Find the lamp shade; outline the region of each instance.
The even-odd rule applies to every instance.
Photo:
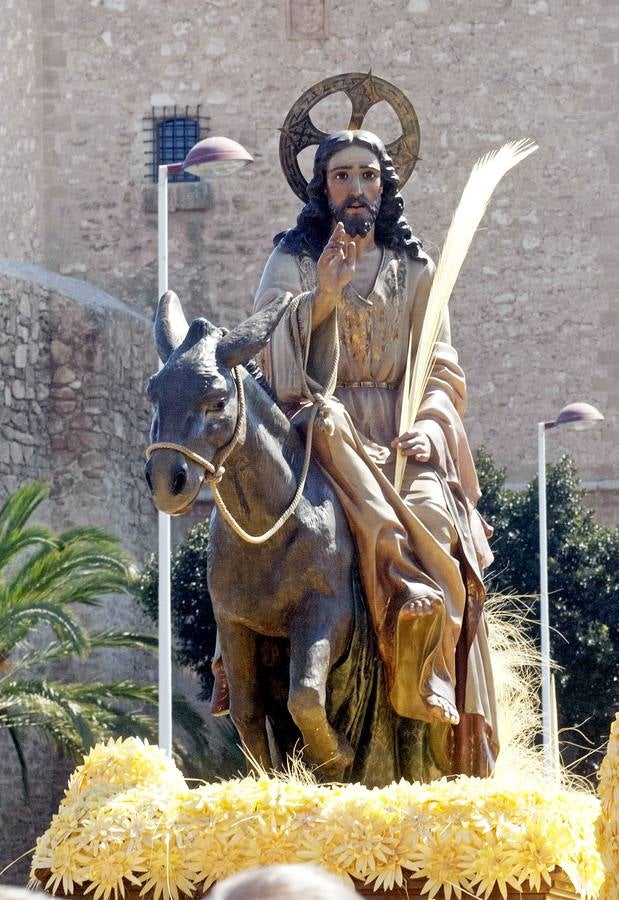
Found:
[[[213,136],[200,141],[192,147],[182,164],[183,170],[204,179],[228,175],[251,162],[253,162],[253,158],[243,146],[228,138],[221,136]]]
[[[554,421],[555,422],[549,423],[551,428],[559,425],[568,427],[574,430],[582,430],[593,427],[605,418],[597,408],[587,403],[581,402],[574,402],[565,406]]]

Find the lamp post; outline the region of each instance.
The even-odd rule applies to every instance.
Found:
[[[253,161],[252,156],[238,143],[227,138],[214,136],[201,141],[193,146],[182,163],[158,165],[158,297],[162,296],[168,289],[168,177],[172,175],[188,172],[204,180],[229,175]],[[170,757],[172,749],[172,679],[171,594],[170,573],[171,539],[170,515],[159,512],[158,517],[158,558],[159,570],[158,593],[158,744]]]
[[[541,665],[542,711],[544,769],[547,777],[551,777],[556,770],[557,761],[553,747],[551,697],[550,649],[550,635],[548,589],[547,518],[545,432],[558,426],[565,426],[577,431],[593,427],[605,418],[600,411],[588,403],[576,402],[565,405],[555,420],[538,423],[538,475],[539,497],[539,534]]]

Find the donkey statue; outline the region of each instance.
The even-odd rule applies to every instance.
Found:
[[[428,759],[423,737],[424,724],[396,717],[387,699],[383,675],[356,574],[355,549],[345,516],[328,480],[304,453],[303,439],[257,378],[244,367],[265,345],[287,307],[286,300],[258,313],[227,334],[200,317],[188,325],[176,294],[168,292],[160,299],[155,324],[155,341],[163,366],[150,380],[146,390],[155,408],[145,474],[158,510],[177,516],[191,508],[205,479],[211,482],[216,501],[209,539],[208,581],[230,693],[230,714],[250,758],[267,770],[298,748],[322,780],[360,780],[369,785],[385,784],[398,777],[420,778],[420,759]],[[250,537],[266,530],[269,540],[257,542]],[[290,515],[270,529],[287,507]]]

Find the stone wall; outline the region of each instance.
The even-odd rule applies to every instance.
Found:
[[[0,193],[0,220],[2,224],[2,238],[0,253],[19,259],[39,261],[42,243],[42,149],[46,145],[51,152],[51,123],[42,122],[42,105],[47,88],[43,89],[40,79],[42,65],[47,49],[42,47],[40,42],[44,32],[43,17],[44,0],[3,0],[0,16],[1,29],[0,86],[2,93],[2,117],[0,121],[0,147],[2,155],[2,189]]]
[[[55,275],[39,267],[0,259],[0,394],[5,402],[0,409],[0,489],[3,495],[32,478],[42,478],[50,483],[49,523],[54,527],[88,524],[111,528],[131,551],[141,556],[151,545],[155,514],[142,475],[143,449],[150,425],[150,408],[144,393],[145,382],[157,365],[149,321],[139,313],[89,284]]]
[[[156,547],[156,515],[143,479],[143,449],[147,440],[150,413],[143,389],[147,377],[157,368],[149,320],[92,285],[51,274],[40,267],[0,260],[0,501],[26,481],[42,478],[50,487],[49,498],[40,510],[40,519],[58,531],[77,525],[97,525],[114,533],[139,562]],[[0,728],[0,869],[24,852],[47,825],[63,791],[70,766],[36,737],[26,740],[26,755],[30,776],[31,796],[26,803],[22,794],[18,760],[8,735]],[[86,663],[63,665],[62,677],[84,680],[125,677],[144,681],[156,679],[153,658],[110,651]],[[126,597],[109,598],[99,608],[78,610],[78,617],[89,627],[153,628],[144,622],[135,604]],[[11,884],[24,879],[28,866],[25,861],[0,879]]]
[[[23,283],[0,273],[0,378],[2,402],[0,409],[0,481],[3,495],[13,491],[26,481],[39,477],[48,478],[50,464],[50,438],[47,426],[49,411],[49,308],[47,291],[32,283],[24,290]]]

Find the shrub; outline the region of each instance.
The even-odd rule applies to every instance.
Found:
[[[575,464],[568,456],[547,467],[548,570],[552,654],[559,667],[556,678],[558,714],[564,760],[582,774],[588,774],[600,764],[608,736],[609,725],[619,700],[619,529],[604,527],[596,523],[592,512],[586,508]],[[487,579],[489,592],[531,595],[534,620],[539,620],[539,543],[538,482],[535,478],[522,492],[505,488],[505,470],[498,468],[483,447],[477,454],[477,466],[483,495],[478,508],[496,531],[491,543],[496,559]],[[539,645],[539,627],[531,622],[532,635]]]

